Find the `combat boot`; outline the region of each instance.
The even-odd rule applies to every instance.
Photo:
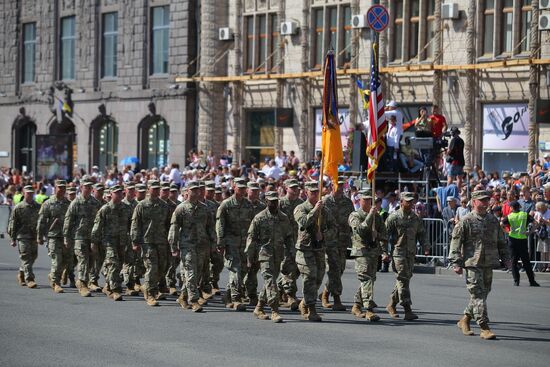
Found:
[[[98,292],[102,291],[102,288],[95,282],[89,282],[88,287],[91,292]]]
[[[63,270],[61,277],[61,281],[62,285],[67,285],[68,278],[67,274],[67,270],[65,270],[67,269]]]
[[[365,317],[365,313],[362,312],[360,304],[354,303],[351,310],[351,314],[358,318],[363,318]]]
[[[212,298],[214,294],[213,292],[211,293],[206,292],[202,291],[201,294],[203,299],[207,301]]]
[[[290,295],[288,297],[288,305],[290,309],[290,310],[294,311],[298,310],[299,303],[297,299]]]
[[[91,295],[90,291],[84,283],[80,283],[79,290],[79,294],[83,297],[90,297]]]
[[[390,302],[386,307],[386,309],[388,313],[390,316],[391,317],[395,319],[399,318],[399,316],[396,309],[396,304],[391,301]]]
[[[176,296],[178,295],[177,290],[175,287],[170,287],[169,291],[169,295],[172,296]]]
[[[237,301],[233,303],[233,309],[236,311],[241,312],[246,311],[246,306],[245,304],[238,301]]]
[[[219,295],[221,294],[219,286],[217,282],[212,282],[212,294]]]
[[[258,303],[258,297],[256,296],[249,296],[249,301],[248,306],[256,306]]]
[[[471,330],[470,325],[471,317],[468,315],[464,315],[457,323],[458,328],[461,329],[463,334],[467,336],[471,336],[474,335],[473,331]]]
[[[154,298],[158,301],[159,300],[166,300],[166,295],[163,293],[159,291],[160,292],[157,292]]]
[[[311,305],[307,305],[308,310],[308,314],[307,319],[310,321],[317,322],[321,322],[322,320],[322,319],[317,313],[315,304]]]
[[[305,304],[303,298],[299,304],[299,309],[302,317],[307,320],[308,318],[308,310],[306,305]]]
[[[31,280],[27,282],[27,287],[33,289],[33,288],[37,288],[37,283],[33,280]]]
[[[125,295],[130,296],[136,296],[140,293],[139,292],[131,288],[127,288],[125,294]]]
[[[371,310],[373,309],[368,309],[365,314],[365,318],[370,321],[373,322],[379,321],[380,319],[380,317]]]
[[[158,302],[156,301],[154,297],[150,296],[146,299],[147,306],[148,305],[152,307],[158,306]]]
[[[17,281],[20,286],[26,286],[26,283],[24,277],[24,273],[21,271],[19,271],[17,275]]]
[[[405,305],[404,307],[405,311],[404,320],[409,321],[415,320],[419,318],[418,317],[415,313],[413,313],[410,305]]]
[[[332,308],[332,304],[330,304],[329,299],[329,293],[327,289],[325,288],[319,297],[322,303],[322,306],[329,309]]]
[[[72,288],[77,288],[75,281],[74,275],[70,276],[69,277],[69,287]]]
[[[51,276],[51,273],[48,273],[47,279],[48,277],[48,283],[53,290],[54,287],[54,283]]]
[[[272,310],[271,319],[273,323],[282,323],[283,321],[283,320],[279,313],[278,307],[274,306],[273,305]]]
[[[263,320],[267,320],[268,318],[268,317],[265,313],[263,307],[264,309],[265,303],[262,301],[258,301],[253,313],[258,319]]]
[[[59,284],[54,283],[54,287],[53,288],[54,292],[59,294],[60,293],[64,293],[64,291]]]
[[[182,292],[179,297],[178,296],[177,303],[184,309],[189,309],[190,307],[187,301],[187,296]]]
[[[202,306],[198,303],[191,303],[191,308],[193,312],[202,312],[203,310]]]
[[[225,296],[224,294],[224,299],[225,307],[229,309],[233,309],[233,302],[231,301],[231,297],[229,291],[226,291]]]
[[[109,298],[110,298],[113,292],[111,291],[109,286],[107,284],[103,287],[102,292],[103,293]]]
[[[198,302],[199,305],[204,306],[202,305],[206,305],[208,304],[207,300],[202,297],[199,297]]]
[[[341,303],[341,299],[339,295],[337,297],[335,294],[334,299],[334,303],[332,306],[332,310],[335,311],[346,311],[346,307]]]
[[[140,292],[142,292],[142,288],[140,282],[138,281],[137,280],[133,287],[133,289],[139,293]]]
[[[485,340],[489,340],[496,339],[496,335],[491,331],[487,323],[482,323],[479,325],[481,330],[480,334],[480,338],[484,339]]]
[[[123,300],[122,295],[118,292],[114,291],[116,292],[112,292],[111,297],[114,301],[121,301]]]

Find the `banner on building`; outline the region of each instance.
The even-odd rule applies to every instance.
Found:
[[[350,114],[348,108],[338,108],[338,116],[340,124],[340,128],[342,144],[342,147],[345,152],[348,148],[348,141],[350,133],[351,124],[350,123]],[[319,109],[315,109],[315,151],[320,151],[322,143],[322,126],[323,112],[322,108],[317,108]]]
[[[58,178],[65,179],[69,179],[71,174],[73,143],[73,135],[36,135],[36,178],[41,179],[45,178],[50,179],[54,179]]]
[[[529,141],[528,136],[529,115],[526,102],[518,104],[487,104],[483,106],[483,150],[505,150],[510,151],[527,150]]]

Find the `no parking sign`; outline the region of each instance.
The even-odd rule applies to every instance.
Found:
[[[387,10],[384,6],[380,5],[374,5],[369,8],[367,15],[367,22],[370,28],[376,32],[379,33],[385,30],[389,23],[389,15]]]

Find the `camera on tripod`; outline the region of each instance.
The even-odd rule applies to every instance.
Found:
[[[449,144],[449,140],[452,136],[450,131],[447,131],[442,134],[441,138],[437,139],[434,139],[434,148],[438,151],[442,150],[447,148]]]

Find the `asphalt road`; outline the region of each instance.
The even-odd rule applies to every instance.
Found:
[[[498,341],[484,341],[479,338],[479,329],[475,326],[476,337],[464,337],[455,326],[467,301],[467,295],[463,279],[457,276],[417,274],[412,279],[413,308],[421,318],[413,322],[390,319],[383,308],[378,308],[382,321],[375,323],[356,319],[348,312],[322,311],[323,323],[304,322],[297,314],[283,309],[284,323],[280,324],[254,319],[251,307],[245,314],[225,310],[218,297],[206,307],[204,313],[198,314],[180,308],[173,299],[161,302],[161,307],[151,308],[139,297],[126,297],[125,301],[116,303],[99,293],[90,298],[82,298],[72,289],[67,289],[65,294],[56,295],[47,285],[49,262],[45,248],[40,248],[35,271],[40,288],[30,289],[18,286],[15,279],[18,266],[18,253],[6,240],[0,240],[0,366],[300,366],[442,366],[513,366],[523,362],[531,366],[546,366],[550,357],[550,276],[541,273],[538,278],[541,288],[528,287],[525,278],[521,287],[514,287],[508,277],[496,277],[489,299],[489,313]],[[375,291],[377,304],[385,306],[395,278],[392,273],[379,273]],[[344,301],[349,307],[357,285],[353,270],[353,264],[350,260],[344,278]]]

